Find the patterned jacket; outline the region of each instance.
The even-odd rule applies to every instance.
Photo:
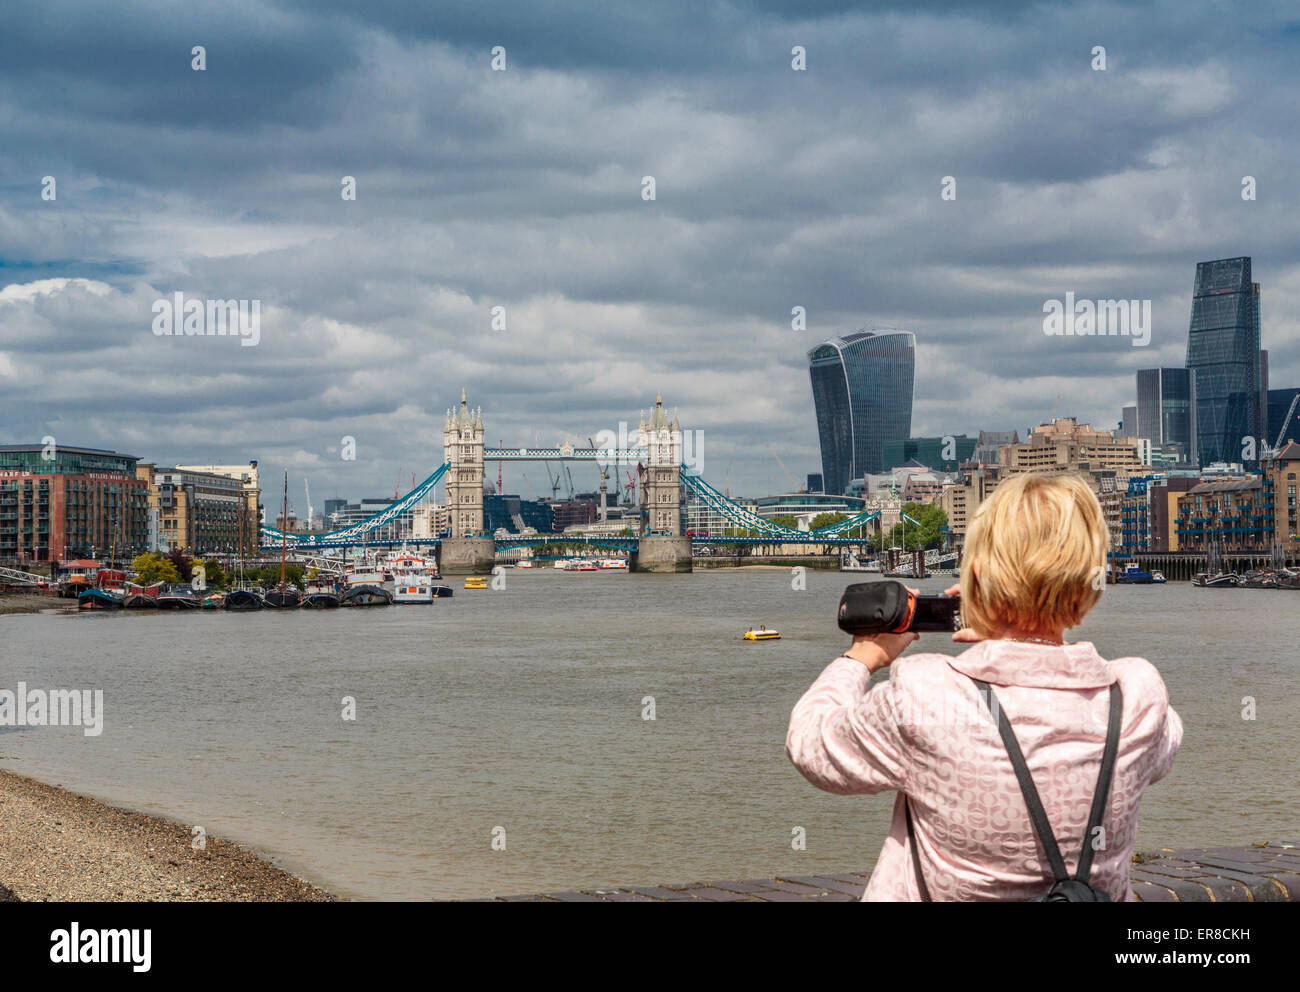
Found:
[[[1013,728],[1072,876],[1078,863],[1105,739],[1111,682],[1118,679],[1123,693],[1123,718],[1115,772],[1089,881],[1116,901],[1133,899],[1127,876],[1136,838],[1138,804],[1145,788],[1169,772],[1184,731],[1157,670],[1143,658],[1103,659],[1089,641],[1059,646],[1005,640],[979,642],[956,657],[925,653],[895,659],[889,679],[872,685],[865,665],[843,656],[833,661],[794,707],[787,736],[786,752],[799,771],[817,787],[840,795],[897,791],[891,827],[863,900],[916,901],[919,897],[904,816],[904,796],[910,797],[922,869],[932,900],[1026,900],[1044,892],[1053,880],[993,718],[968,675],[989,682]]]

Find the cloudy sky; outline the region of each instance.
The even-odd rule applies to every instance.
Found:
[[[259,460],[273,479],[287,466],[295,504],[308,477],[314,502],[404,490],[440,463],[443,415],[466,388],[494,445],[575,442],[637,418],[659,392],[704,439],[704,476],[754,496],[790,487],[768,444],[797,478],[820,468],[805,352],[819,340],[861,327],[905,327],[918,335],[914,435],[1025,428],[1059,413],[1114,427],[1140,367],[1183,364],[1195,262],[1251,254],[1274,386],[1300,385],[1300,131],[1296,99],[1300,15],[1283,3],[985,4],[887,3],[661,0],[657,3],[283,0],[105,5],[44,0],[6,8],[0,49],[0,440],[107,446],[161,463]],[[1042,305],[1071,291],[1079,298],[1152,300],[1152,341],[1045,336]],[[189,298],[261,300],[261,340],[154,335],[154,303],[179,291]],[[550,493],[541,464],[525,483],[518,467],[506,466],[506,490]],[[356,438],[356,461],[340,458],[342,437]],[[956,200],[941,199],[943,176],[956,178]],[[356,200],[342,199],[342,177],[356,177]],[[1257,200],[1242,199],[1242,177],[1254,176]],[[807,329],[791,328],[795,306],[807,308]],[[806,71],[791,69],[793,47],[806,50]],[[492,70],[493,46],[505,48],[505,71]],[[579,489],[595,485],[590,467],[574,475]],[[192,69],[194,45],[205,48],[206,69]]]

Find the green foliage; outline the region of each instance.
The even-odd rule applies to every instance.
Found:
[[[192,578],[192,572],[193,560],[178,550],[170,553],[167,558],[171,563],[179,576],[179,581],[186,583],[190,582]]]
[[[133,560],[130,567],[136,576],[134,581],[144,586],[159,584],[179,583],[181,579],[180,574],[171,560],[155,552],[146,552]]]
[[[824,512],[815,516],[810,523],[810,530],[816,530],[837,524],[849,518],[842,512]]]
[[[917,524],[900,520],[890,532],[888,538],[892,545],[903,547],[905,538],[907,549],[925,548],[930,549],[939,548],[942,541],[941,528],[947,524],[947,517],[942,508],[936,505],[909,502],[903,505],[902,512],[917,522]]]
[[[206,575],[206,585],[209,590],[222,590],[226,588],[228,581],[228,576],[219,561],[215,558],[208,558],[203,563]]]
[[[266,589],[272,589],[278,586],[281,580],[281,569],[279,565],[268,565],[246,573],[247,580],[253,585]],[[305,568],[301,565],[289,563],[285,567],[285,582],[303,588],[305,576]]]
[[[793,530],[798,530],[798,520],[796,516],[792,514],[779,514],[770,518],[772,523]]]

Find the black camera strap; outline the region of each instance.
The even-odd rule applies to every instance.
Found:
[[[1001,717],[1001,705],[988,682],[972,678],[979,690],[979,694],[993,717],[1013,766],[1034,827],[1051,866],[1055,881],[1059,883],[1069,879],[1068,870],[1009,720]],[[1103,818],[1117,754],[1122,712],[1122,692],[1116,680],[1110,686],[1108,729],[1097,782],[1075,879],[1088,885],[1094,851],[1091,841]],[[931,901],[921,868],[909,797],[905,799],[905,815],[913,864],[922,901]]]

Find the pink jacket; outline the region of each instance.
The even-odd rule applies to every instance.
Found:
[[[1015,732],[1071,875],[1077,867],[1105,738],[1111,681],[1118,680],[1123,693],[1123,718],[1114,778],[1089,881],[1116,901],[1133,899],[1127,876],[1136,838],[1138,803],[1145,788],[1168,773],[1182,738],[1182,723],[1154,666],[1139,657],[1105,661],[1089,641],[1059,646],[1009,641],[984,641],[955,656],[922,653],[895,659],[889,680],[871,685],[867,667],[844,656],[833,661],[794,707],[787,736],[786,753],[803,775],[817,787],[840,795],[897,791],[891,827],[863,900],[919,901],[904,816],[903,795],[910,796],[922,870],[933,901],[1026,900],[1044,892],[1052,880],[1010,761],[992,718],[969,675],[990,683]]]

